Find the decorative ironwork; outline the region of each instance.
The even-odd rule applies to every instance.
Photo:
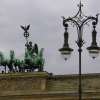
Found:
[[[79,6],[78,4],[79,9],[76,15],[72,17],[67,17],[69,18],[62,17],[63,19],[63,25],[65,29],[64,38],[64,43],[63,48],[62,48],[58,50],[62,53],[61,54],[69,56],[67,55],[70,55],[73,50],[74,49],[69,48],[68,39],[68,32],[65,31],[67,31],[68,25],[68,23],[72,23],[75,27],[76,25],[77,30],[78,38],[76,42],[78,47],[79,57],[79,91],[78,89],[79,96],[79,100],[82,100],[82,92],[81,79],[82,81],[81,76],[81,59],[82,47],[84,43],[83,36],[82,38],[84,25],[88,24],[91,20],[92,22],[93,28],[92,37],[92,41],[91,46],[86,49],[88,49],[90,54],[92,54],[92,58],[94,58],[99,54],[100,48],[100,47],[98,47],[96,40],[96,34],[97,34],[96,30],[96,26],[98,23],[98,18],[99,14],[98,13],[95,17],[91,16],[85,16],[82,11],[83,3],[82,5],[81,0]],[[66,56],[66,58],[65,61],[67,58]],[[66,33],[66,36],[65,34]],[[66,48],[68,49],[65,49]],[[67,53],[64,53],[65,52]]]

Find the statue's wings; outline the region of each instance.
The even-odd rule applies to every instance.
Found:
[[[21,25],[20,27],[24,30],[25,30],[25,27]]]
[[[29,24],[26,29],[29,30],[30,26],[30,24]]]

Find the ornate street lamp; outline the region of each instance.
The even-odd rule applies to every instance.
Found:
[[[79,9],[76,15],[72,17],[68,17],[67,20],[65,17],[61,17],[63,18],[63,25],[65,29],[64,36],[64,44],[62,48],[58,50],[62,53],[61,54],[65,57],[65,61],[66,60],[70,57],[71,53],[73,50],[73,49],[69,47],[68,40],[68,30],[67,32],[68,27],[68,23],[71,23],[75,25],[77,29],[78,38],[76,42],[76,43],[78,47],[79,57],[79,86],[78,90],[79,88],[78,92],[79,96],[79,100],[82,100],[82,88],[81,83],[82,85],[81,80],[82,82],[81,74],[82,76],[81,71],[81,59],[82,47],[84,43],[84,41],[82,37],[83,29],[84,25],[85,25],[91,21],[92,21],[93,30],[92,33],[92,42],[90,47],[87,47],[87,51],[88,50],[90,55],[93,59],[97,57],[100,51],[100,47],[98,47],[96,40],[96,34],[97,34],[96,30],[96,26],[98,22],[98,16],[99,14],[96,15],[96,17],[90,16],[85,16],[82,11],[83,3],[82,5],[81,0],[79,6],[78,4]]]
[[[68,28],[68,24],[66,22],[64,25],[65,29],[64,36],[64,43],[63,48],[59,49],[59,50],[63,56],[66,61],[69,57],[70,57],[71,53],[73,50],[73,49],[69,47],[68,40],[68,34],[67,30]]]

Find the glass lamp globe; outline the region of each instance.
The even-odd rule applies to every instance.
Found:
[[[74,50],[68,47],[66,48],[64,47],[58,50],[62,53],[61,54],[65,60],[69,59],[71,55],[71,52]]]
[[[87,48],[89,52],[90,57],[92,57],[94,59],[98,57],[100,52],[100,47],[97,46],[95,47],[92,46]]]

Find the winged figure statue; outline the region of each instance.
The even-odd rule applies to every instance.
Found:
[[[21,26],[23,25],[19,26],[24,30],[24,33],[28,33],[29,27],[30,29],[30,24],[26,26]]]

